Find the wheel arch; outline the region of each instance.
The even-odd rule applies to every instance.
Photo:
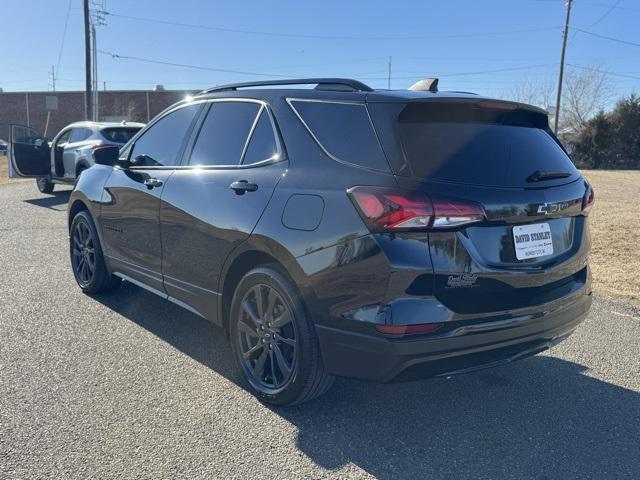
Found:
[[[83,200],[77,198],[69,204],[68,215],[68,230],[70,230],[72,222],[75,217],[79,212],[84,210],[89,211],[88,207]]]
[[[229,333],[229,315],[234,292],[237,286],[244,275],[255,268],[271,264],[275,266],[290,278],[306,301],[311,293],[307,287],[306,276],[293,256],[280,245],[274,245],[269,248],[250,244],[246,244],[243,249],[237,251],[235,255],[226,262],[220,284],[221,299],[218,303],[218,317],[220,325]]]

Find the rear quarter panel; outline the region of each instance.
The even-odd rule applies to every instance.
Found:
[[[289,156],[289,168],[278,185],[266,209],[251,236],[243,247],[233,253],[227,264],[248,248],[266,252],[283,264],[301,291],[317,322],[322,323],[339,316],[339,312],[365,304],[378,302],[385,295],[390,269],[384,254],[360,218],[345,191],[355,185],[394,186],[393,175],[339,163],[324,154],[294,114],[285,100],[281,99],[271,104]],[[292,228],[285,214],[288,202],[295,201],[295,195],[313,195],[322,198],[323,208],[319,220],[304,228]]]

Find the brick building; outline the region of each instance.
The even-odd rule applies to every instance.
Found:
[[[56,92],[0,92],[0,139],[9,140],[9,124],[18,124],[29,125],[41,134],[46,134],[47,138],[52,138],[65,126],[73,122],[85,119],[84,91],[60,91]],[[192,92],[184,91],[143,91],[137,90],[113,91],[100,91],[98,95],[100,121],[118,121],[125,120],[145,123],[168,106],[182,99]],[[47,118],[49,114],[49,122],[47,128]]]

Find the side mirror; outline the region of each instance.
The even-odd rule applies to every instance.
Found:
[[[119,146],[105,146],[97,148],[93,151],[93,158],[95,163],[101,165],[114,166],[118,164],[119,150]]]
[[[34,146],[37,148],[39,148],[43,146],[44,142],[45,141],[41,138],[36,138],[34,141]]]

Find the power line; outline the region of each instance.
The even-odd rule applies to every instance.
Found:
[[[121,54],[100,50],[99,53],[108,55],[115,59],[124,59],[163,65],[224,73],[270,77],[275,77],[294,78],[299,77],[302,75],[288,74],[279,74],[228,69],[197,65],[171,62]],[[436,75],[440,77],[466,76],[506,72],[554,66],[556,63],[542,64],[487,70],[467,72],[457,72],[447,73]],[[394,79],[412,79],[425,77],[427,75],[413,76],[394,76]],[[364,79],[375,80],[387,80],[389,77],[363,77]]]
[[[633,46],[637,46],[640,47],[640,43],[637,43],[617,38],[603,35],[578,28],[574,28],[573,30],[589,35],[600,38],[616,42]]]
[[[597,6],[597,7],[608,8],[623,10],[640,12],[640,9],[631,7],[615,5],[613,8],[608,5],[600,3],[583,1],[584,0],[579,0],[578,3],[582,5]]]
[[[230,73],[234,74],[258,76],[271,77],[295,78],[298,75],[273,74],[227,69],[217,68],[205,66],[177,63],[132,56],[122,55],[115,53],[100,50],[97,52],[108,55],[115,59],[125,59],[143,62],[176,67],[187,68],[224,73]]]
[[[580,65],[571,64],[567,63],[569,66],[583,70],[589,71],[600,72],[604,73],[608,75],[625,78],[637,80],[640,80],[640,76],[635,76],[607,71],[596,68],[580,66]]]
[[[592,6],[604,8],[608,9],[611,8],[611,4],[606,4],[581,0],[575,0],[580,5]],[[640,12],[640,8],[636,8],[616,5],[614,8],[615,9]],[[566,0],[529,0],[539,3],[558,3],[563,2]]]
[[[601,22],[612,13],[621,2],[621,0],[616,0],[606,12],[587,28],[591,28],[595,26]]]
[[[222,32],[230,33],[278,37],[335,40],[412,40],[439,39],[466,38],[474,37],[495,36],[556,30],[559,26],[514,30],[489,32],[467,33],[435,35],[389,36],[360,36],[338,35],[325,35],[279,32],[240,29],[225,27],[178,22],[172,21],[125,15],[108,12],[104,14],[114,17],[144,22]]]
[[[55,74],[59,74],[59,68],[60,64],[66,37],[67,30],[71,9],[72,4],[72,0],[69,0],[68,7],[66,15],[63,29],[63,33],[60,47],[57,59]]]
[[[309,64],[296,64],[282,65],[272,68],[298,68],[313,67],[331,65],[347,64],[356,63],[361,63],[375,61],[386,60],[388,57],[375,57],[371,58],[365,58],[348,60],[336,61],[325,62]]]
[[[433,75],[439,78],[443,78],[461,76],[469,76],[486,74],[507,72],[530,69],[555,66],[557,62],[552,63],[542,64],[524,66],[487,70],[464,72],[458,72],[435,74]],[[424,74],[423,75],[405,76],[394,76],[394,79],[411,79],[428,77],[428,75]],[[385,80],[387,77],[370,77],[365,79]]]

